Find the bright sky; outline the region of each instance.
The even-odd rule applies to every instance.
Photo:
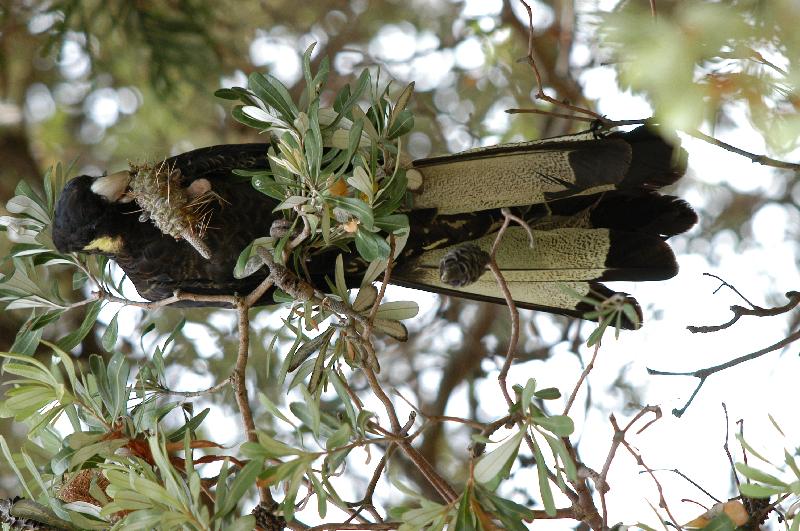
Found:
[[[752,238],[739,243],[731,234],[719,233],[710,247],[679,237],[671,240],[680,257],[681,273],[671,281],[620,285],[614,287],[635,294],[645,310],[645,326],[641,331],[623,333],[618,341],[608,336],[588,381],[595,406],[586,419],[580,406],[586,387],[573,409],[583,460],[596,471],[602,468],[611,439],[608,413],[613,412],[625,422],[623,397],[612,387],[620,374],[641,392],[641,404],[660,405],[665,416],[643,434],[628,436],[651,468],[679,469],[722,500],[730,496],[730,469],[722,447],[725,431],[722,401],[727,403],[733,433],[736,419],[744,419],[745,438],[751,445],[781,463],[783,447],[794,448],[800,441],[800,428],[796,408],[800,395],[795,379],[800,370],[796,346],[783,353],[776,352],[710,377],[683,418],[672,417],[671,410],[684,404],[698,381],[689,377],[648,376],[646,369],[688,371],[710,366],[767,346],[786,336],[784,318],[745,318],[727,331],[706,335],[689,333],[685,326],[722,323],[730,318],[729,305],[743,303],[727,288],[714,295],[718,282],[702,273],[718,274],[759,305],[776,305],[764,296],[800,287],[795,255],[798,215],[769,205],[760,210],[751,222]],[[416,80],[418,91],[438,86],[452,67],[480,68],[485,60],[479,40],[467,39],[453,50],[436,51],[438,38],[404,23],[385,26],[369,46],[370,52],[390,63],[389,71],[398,78]],[[698,209],[708,224],[716,208],[714,202],[723,182],[737,191],[775,194],[788,178],[691,137],[682,139],[691,163],[683,196]],[[652,482],[622,449],[611,468],[609,502],[610,522],[643,522],[659,527],[649,504],[658,505],[658,494]],[[614,118],[639,118],[651,115],[645,100],[617,91],[613,70],[601,66],[585,73],[581,80],[589,97],[599,97],[600,112]],[[575,355],[561,348],[552,359],[515,366],[511,375],[519,384],[534,376],[542,387],[557,386],[567,395],[582,371]],[[291,83],[300,75],[295,47],[271,33],[259,34],[249,50],[254,63],[268,67],[278,78]],[[107,90],[94,93],[85,103],[99,128],[115,123],[121,113],[132,113],[140,103],[132,89]],[[672,512],[682,524],[703,512],[696,505],[679,501],[688,497],[710,506],[712,502],[686,481],[668,472],[658,474]],[[218,409],[207,418],[218,443],[233,443],[240,439],[237,417]],[[468,0],[463,7],[463,16],[478,18],[481,25],[491,29],[501,1]],[[742,128],[718,134],[729,142],[761,153],[764,147],[758,135],[746,128],[744,116],[733,117]],[[483,383],[481,408],[487,420],[506,410],[492,376]],[[432,295],[390,287],[388,299],[419,301],[423,314],[434,306]],[[214,345],[202,340],[202,326],[187,326],[186,335],[197,340],[199,356],[213,355]],[[203,388],[215,383],[212,377],[185,376],[173,383],[180,389]],[[464,388],[453,394],[446,415],[467,415]],[[132,333],[137,309],[126,309],[120,319],[120,334]],[[498,132],[508,124],[501,102],[487,119]],[[32,100],[37,107],[26,111],[46,115],[53,111],[49,94]],[[529,470],[514,476],[514,483],[536,490],[535,472]],[[81,54],[66,53],[63,68],[83,69]],[[448,139],[451,150],[463,149],[467,140],[456,135]],[[778,421],[788,437],[784,441],[768,421],[768,413]],[[567,521],[535,528],[567,529]],[[406,63],[414,52],[434,50]],[[587,362],[592,352],[584,347],[580,355]],[[485,360],[485,369],[496,371],[494,361]],[[427,379],[433,393],[438,382],[432,376]],[[109,320],[115,310],[107,307],[102,316]],[[578,2],[585,8],[593,8],[596,2]],[[367,407],[379,412],[384,409],[377,403]],[[578,44],[576,56],[589,52]],[[316,520],[304,512],[302,518],[310,523]],[[540,7],[538,16],[548,16],[548,10]],[[731,449],[739,448],[731,435]],[[564,407],[557,401],[553,413]],[[383,501],[398,499],[390,494]]]

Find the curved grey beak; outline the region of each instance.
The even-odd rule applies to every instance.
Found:
[[[110,202],[129,202],[131,198],[126,197],[125,194],[131,179],[131,175],[129,171],[126,170],[98,178],[92,183],[91,188],[92,192],[102,196]]]

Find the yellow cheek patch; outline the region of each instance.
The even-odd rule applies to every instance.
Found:
[[[85,251],[98,251],[103,253],[116,254],[122,250],[123,244],[122,238],[119,236],[115,237],[103,236],[93,240],[82,249]]]

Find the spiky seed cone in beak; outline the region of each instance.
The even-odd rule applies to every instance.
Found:
[[[180,185],[181,175],[179,171],[168,167],[163,163],[157,166],[143,165],[139,166],[131,165],[132,178],[130,184],[130,193],[145,213],[162,233],[173,236],[176,240],[184,239],[204,258],[209,260],[212,254],[201,237],[207,225],[207,214],[202,207],[197,209],[199,201],[190,197],[185,188]]]

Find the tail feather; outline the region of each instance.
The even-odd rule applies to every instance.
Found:
[[[590,196],[582,196],[567,198],[540,205],[532,205],[521,214],[534,229],[543,230],[572,227],[577,228],[605,228],[630,232],[639,232],[667,238],[688,231],[697,221],[697,215],[688,203],[674,196],[661,195],[653,191],[634,190],[630,191],[612,191]]]
[[[674,196],[660,195],[655,192],[642,191],[634,193],[609,193],[591,212],[592,226],[628,231],[633,231],[663,236],[667,238],[685,232],[698,222],[697,214],[687,202]]]
[[[511,227],[505,234],[496,254],[497,262],[507,280],[534,282],[609,280],[629,280],[634,281],[661,280],[670,278],[677,273],[677,264],[670,248],[661,238],[647,234],[598,229],[565,228],[545,231],[532,231],[534,239],[532,247],[527,232],[520,227]],[[437,272],[442,258],[454,245],[426,251],[417,257],[405,261],[404,268]],[[489,234],[472,242],[488,252],[491,248],[496,235]],[[491,273],[485,272],[482,278],[491,278]]]
[[[528,205],[611,190],[634,189],[656,189],[674,182],[685,172],[685,151],[671,145],[653,132],[642,127],[630,132],[615,133],[601,138],[591,138],[584,134],[541,141],[510,144],[472,150],[457,154],[414,161],[414,166],[422,175],[422,185],[414,194],[414,209],[436,208],[440,214],[453,214],[498,208]]]
[[[675,183],[686,171],[688,156],[685,150],[677,146],[678,140],[673,143],[669,143],[649,128],[642,126],[631,131],[612,133],[609,138],[622,138],[631,146],[632,154],[630,165],[624,181],[620,184],[620,188],[636,188],[658,189]]]
[[[686,153],[644,127],[629,132],[615,133],[599,138],[587,134],[472,150],[459,154],[416,161],[413,166],[422,174],[422,186],[414,192],[409,244],[395,270],[393,283],[471,299],[504,303],[503,295],[493,276],[486,271],[473,283],[459,288],[444,284],[439,277],[439,263],[448,250],[469,240],[488,252],[503,219],[500,208],[509,207],[533,228],[533,247],[529,246],[527,232],[520,227],[509,228],[495,257],[517,307],[582,318],[595,307],[581,297],[606,298],[615,293],[598,281],[630,281],[663,280],[676,275],[678,267],[673,252],[664,240],[689,229],[698,219],[688,203],[671,196],[662,196],[655,190],[676,182],[686,170]],[[633,306],[641,319],[641,309],[634,299],[626,295],[624,300]],[[632,329],[635,324],[625,317],[621,325]]]
[[[505,280],[517,308],[539,311],[576,318],[585,318],[586,314],[597,309],[594,305],[587,302],[581,298],[590,298],[601,301],[606,299],[617,293],[604,285],[596,282],[536,282]],[[494,278],[487,279],[483,278],[476,282],[463,287],[455,287],[443,284],[435,271],[425,270],[410,275],[407,271],[394,275],[392,282],[398,285],[472,300],[502,304],[506,302],[498,285]],[[632,305],[638,317],[639,325],[642,321],[642,311],[637,301],[623,292],[625,303]],[[635,323],[623,315],[621,326],[626,329],[636,329]]]

